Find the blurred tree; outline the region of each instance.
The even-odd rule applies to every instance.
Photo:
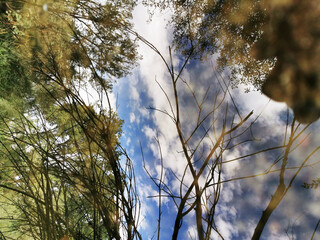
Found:
[[[303,123],[308,123],[316,120],[320,116],[319,83],[319,44],[320,29],[318,20],[320,15],[319,5],[317,0],[306,1],[290,0],[273,1],[261,0],[220,0],[216,1],[212,0],[204,1],[191,0],[181,1],[149,0],[144,4],[163,8],[172,7],[174,12],[172,20],[174,31],[174,45],[185,54],[200,58],[213,53],[218,54],[218,67],[222,70],[227,66],[231,71],[234,86],[240,83],[252,84],[259,90],[263,83],[262,92],[274,100],[286,102],[293,110],[297,119]]]
[[[267,78],[262,88],[262,92],[274,100],[286,102],[293,110],[297,120],[303,123],[308,123],[317,120],[320,116],[320,99],[319,95],[320,85],[320,70],[318,62],[320,61],[320,24],[318,20],[320,16],[320,7],[318,1],[302,1],[290,0],[271,3],[266,2],[265,4],[270,13],[270,19],[264,27],[262,37],[254,45],[252,51],[254,57],[258,59],[277,58],[275,66]]]

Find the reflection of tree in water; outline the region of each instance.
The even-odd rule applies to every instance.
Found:
[[[315,0],[308,1],[288,0],[271,1],[263,0],[254,0],[200,1],[189,0],[176,2],[173,6],[175,13],[172,19],[174,26],[174,39],[176,46],[186,54],[191,54],[195,57],[203,57],[208,53],[219,53],[218,65],[222,69],[227,66],[231,69],[234,84],[243,83],[250,83],[259,89],[263,83],[262,91],[273,100],[286,102],[293,110],[297,119],[301,122],[306,123],[315,121],[320,115],[320,97],[318,97],[319,73],[319,47],[320,25],[319,21],[320,11],[319,1]],[[164,8],[170,5],[167,1],[153,0],[151,2],[160,4]]]

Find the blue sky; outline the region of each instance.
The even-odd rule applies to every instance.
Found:
[[[165,181],[174,191],[178,191],[179,187],[178,181],[173,177],[171,171],[180,176],[186,163],[181,153],[181,146],[178,139],[175,127],[170,118],[158,112],[146,109],[150,107],[170,111],[169,105],[159,85],[166,91],[171,100],[173,96],[169,76],[161,59],[148,47],[139,42],[139,52],[143,58],[131,75],[118,81],[114,86],[113,105],[117,96],[118,113],[125,122],[123,130],[122,142],[133,160],[136,173],[138,188],[142,204],[140,229],[145,240],[156,236],[158,214],[157,199],[148,198],[157,194],[157,189],[147,175],[142,166],[142,156],[140,148],[140,142],[143,150],[147,168],[154,176],[159,175],[160,171],[159,149],[155,140],[158,135],[163,157],[164,165],[166,170]],[[267,175],[223,183],[221,197],[217,209],[216,224],[225,239],[250,239],[256,225],[262,212],[267,205],[274,191],[279,180],[279,172]],[[310,182],[319,176],[316,165],[302,170],[294,182],[292,187],[271,217],[261,239],[310,239],[314,228],[320,215],[319,196],[319,190],[308,190],[301,187],[304,182]],[[247,123],[249,124],[259,117],[253,126],[252,131],[257,141],[241,145],[223,153],[225,161],[251,153],[264,148],[282,145],[286,127],[286,116],[287,108],[285,104],[273,102],[258,92],[244,93],[245,85],[231,91],[235,101],[243,117],[253,110],[254,114]],[[216,81],[216,75],[213,68],[217,56],[211,56],[204,62],[193,61],[188,64],[181,77],[190,84],[199,100],[203,96],[210,85],[208,96],[203,106],[204,111],[210,111],[213,105],[216,91],[220,88]],[[138,6],[134,13],[134,22],[136,31],[157,47],[160,52],[168,59],[168,49],[171,39],[171,31],[167,24],[169,17],[169,12],[155,14],[151,22],[147,22],[148,16],[145,8]],[[282,150],[276,150],[229,163],[223,164],[223,179],[230,179],[262,173],[267,170],[282,152]],[[290,153],[288,166],[299,166],[304,159],[319,143],[317,132],[320,124],[316,122],[298,139],[302,139],[310,133],[307,139],[294,151]],[[178,88],[181,101],[181,121],[182,127],[186,132],[191,131],[195,123],[197,115],[197,109],[194,101],[185,84],[180,83]],[[174,204],[170,199],[162,199],[163,209],[161,233],[161,239],[170,239],[172,232],[176,211]],[[196,232],[195,228],[194,213],[190,211],[190,215],[186,217],[179,235],[179,239],[191,239]],[[182,57],[174,53],[173,59],[176,69],[181,65]],[[204,139],[206,151],[212,146],[210,136]],[[287,170],[286,175],[286,181],[290,180],[295,170]],[[307,162],[314,163],[319,159],[319,152]],[[226,101],[233,105],[228,95]],[[230,108],[230,116],[236,112]],[[188,173],[184,181],[189,182]],[[320,239],[319,232],[314,239]],[[273,169],[279,169],[278,163]],[[219,239],[215,234],[211,238]]]

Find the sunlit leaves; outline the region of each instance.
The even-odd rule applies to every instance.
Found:
[[[64,81],[70,81],[75,71],[77,71],[76,66],[80,66],[91,70],[93,79],[99,75],[108,78],[112,76],[119,77],[128,72],[129,69],[136,60],[135,44],[130,38],[126,30],[130,25],[131,11],[134,5],[133,1],[108,1],[103,4],[98,2],[77,0],[69,1],[43,1],[34,2],[32,1],[25,1],[24,6],[20,11],[12,13],[17,23],[16,28],[19,34],[20,48],[23,57],[28,57],[32,62],[34,57],[38,58],[36,65],[41,64],[41,69],[46,69],[45,73],[52,75],[58,70]]]

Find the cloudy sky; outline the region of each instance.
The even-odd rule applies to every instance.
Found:
[[[139,52],[143,57],[131,75],[118,81],[114,87],[114,102],[118,107],[119,116],[125,121],[122,142],[134,162],[138,187],[142,202],[140,230],[145,240],[157,236],[158,200],[150,196],[157,196],[157,189],[143,168],[141,145],[147,169],[152,176],[159,177],[161,173],[160,157],[162,153],[164,172],[164,181],[174,193],[179,193],[180,182],[173,176],[182,177],[187,162],[181,153],[182,149],[175,126],[168,115],[152,109],[170,112],[170,107],[167,97],[173,102],[174,98],[170,77],[164,63],[156,53],[143,43],[139,42]],[[215,112],[217,120],[214,124],[218,135],[220,131],[228,102],[228,123],[235,116],[234,122],[238,122],[253,110],[253,114],[243,127],[251,127],[244,135],[239,138],[238,142],[254,138],[254,141],[248,141],[227,150],[223,154],[222,180],[227,182],[222,184],[221,195],[216,214],[217,227],[225,239],[250,239],[261,214],[266,207],[279,182],[279,170],[265,175],[237,180],[236,178],[261,174],[269,169],[276,170],[280,168],[279,157],[283,155],[284,149],[270,151],[233,161],[228,161],[260,150],[283,145],[286,131],[287,109],[286,105],[274,102],[257,92],[244,93],[245,86],[240,86],[227,92],[223,106]],[[261,239],[310,239],[320,216],[319,191],[302,188],[303,182],[310,182],[320,176],[317,170],[319,166],[315,164],[300,171],[291,188],[271,217]],[[190,61],[184,70],[178,83],[178,89],[181,111],[181,126],[186,136],[196,125],[199,110],[194,99],[203,100],[201,117],[212,110],[216,99],[221,99],[225,86],[221,78],[223,76],[228,85],[227,74],[218,75],[214,69],[216,56],[210,56],[205,62]],[[171,40],[171,30],[168,24],[169,12],[156,13],[150,23],[147,9],[139,5],[134,12],[135,30],[156,47],[169,63],[169,47]],[[289,153],[288,167],[293,167],[285,171],[285,179],[287,185],[305,158],[317,147],[319,123],[314,123],[294,142],[294,151]],[[161,239],[170,239],[177,210],[171,198],[162,198]],[[195,239],[196,233],[194,212],[192,211],[184,220],[178,239]],[[212,131],[203,140],[203,153],[207,154],[213,146],[215,138]],[[185,59],[173,50],[173,65],[177,73]],[[306,164],[317,163],[320,155],[316,153]],[[195,145],[201,134],[201,130],[198,131],[191,145]],[[186,184],[190,184],[190,176],[188,172],[184,180]],[[211,119],[204,123],[204,127],[209,127]],[[320,229],[316,235],[314,239],[320,239]],[[293,120],[289,109],[289,121]],[[238,110],[234,107],[230,93]],[[211,238],[219,239],[214,233]],[[306,126],[301,125],[297,132]]]

